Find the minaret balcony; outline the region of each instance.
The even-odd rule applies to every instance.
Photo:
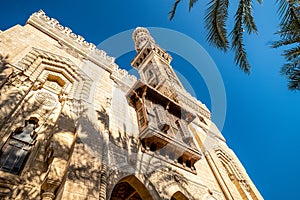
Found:
[[[146,84],[139,80],[129,91],[126,96],[129,104],[135,108],[139,127],[139,138],[141,142],[143,151],[168,161],[170,163],[194,173],[196,173],[194,165],[197,161],[201,159],[201,152],[196,147],[191,134],[187,127],[187,126],[196,116],[182,107],[176,102],[158,91],[154,88]]]

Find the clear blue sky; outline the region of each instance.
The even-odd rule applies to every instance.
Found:
[[[273,34],[278,28],[278,18],[276,14],[275,1],[265,1],[261,7],[255,3],[255,17],[260,34],[245,38],[246,48],[248,52],[250,62],[253,68],[250,76],[246,75],[235,66],[232,53],[225,54],[209,46],[205,39],[206,34],[203,23],[203,13],[206,1],[199,1],[189,14],[187,10],[187,1],[183,1],[178,8],[177,14],[172,22],[168,21],[168,12],[172,6],[173,0],[126,1],[122,0],[108,1],[89,1],[67,0],[63,1],[51,0],[40,1],[30,0],[28,1],[1,1],[0,24],[0,29],[4,30],[16,24],[24,25],[29,16],[34,12],[43,9],[48,16],[58,19],[62,25],[70,27],[74,32],[83,36],[89,41],[98,44],[107,38],[120,32],[140,26],[169,28],[183,33],[194,39],[204,47],[216,64],[224,81],[227,98],[227,109],[225,125],[222,131],[227,140],[228,145],[233,149],[244,165],[247,171],[261,193],[268,200],[299,199],[300,161],[298,153],[300,134],[299,118],[300,108],[300,93],[288,91],[285,78],[279,75],[280,67],[284,61],[279,50],[269,48],[269,43],[279,38]],[[201,77],[195,77],[189,71],[191,67],[186,61],[178,56],[174,55],[173,67],[185,76],[195,91],[198,98],[210,108],[211,100],[207,89]],[[121,67],[129,69],[131,59],[134,53],[130,53],[116,60]],[[231,7],[235,7],[237,0],[231,2]],[[232,28],[232,21],[228,21],[228,26]],[[233,15],[232,8],[229,16]]]

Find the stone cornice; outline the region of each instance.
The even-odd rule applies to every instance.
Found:
[[[72,32],[70,28],[62,26],[56,19],[48,17],[44,11],[40,10],[40,11],[33,13],[26,23],[31,25],[50,36],[58,41],[60,43],[72,47],[72,48],[96,63],[102,65],[104,64],[110,72],[114,68],[116,64],[114,63],[115,59],[107,55],[105,51],[96,48],[95,44],[87,42],[83,37]]]
[[[185,91],[178,89],[177,90],[177,94],[176,98],[178,99],[180,105],[185,106],[183,107],[187,109],[189,108],[193,110],[197,113],[201,115],[210,120],[211,120],[211,114],[210,112],[204,104],[198,100],[189,93]]]
[[[125,70],[119,68],[119,67],[115,62],[115,58],[108,56],[105,51],[98,49],[95,44],[87,42],[83,37],[72,32],[70,28],[62,26],[56,19],[48,17],[43,10],[33,13],[26,23],[31,25],[46,34],[58,41],[59,44],[66,46],[77,52],[82,55],[87,59],[91,61],[97,65],[103,68],[113,75],[115,77],[119,77],[114,81],[118,82],[120,78],[123,85],[124,84],[129,88],[136,79],[136,77],[128,74]]]

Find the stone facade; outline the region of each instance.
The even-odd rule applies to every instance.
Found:
[[[0,33],[0,132],[1,136],[0,145],[1,150],[0,163],[0,199],[85,200],[107,199],[116,200],[122,199],[153,200],[167,199],[178,200],[234,200],[259,200],[263,199],[232,150],[227,146],[224,138],[210,119],[210,112],[201,102],[192,97],[184,88],[170,65],[172,58],[166,51],[156,44],[147,29],[138,27],[132,35],[137,53],[131,64],[140,72],[140,80],[121,69],[115,64],[114,59],[70,29],[59,24],[58,20],[48,17],[42,10],[32,14],[24,26],[17,25]]]

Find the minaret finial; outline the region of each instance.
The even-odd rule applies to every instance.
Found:
[[[148,30],[148,29],[141,27],[137,27],[133,33],[132,36],[133,39],[135,44],[135,48],[138,53],[145,45],[150,45],[151,43],[155,44],[155,41],[150,34]]]

